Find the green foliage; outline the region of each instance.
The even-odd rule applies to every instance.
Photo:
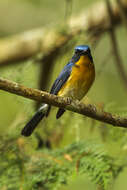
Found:
[[[30,152],[26,150],[25,143],[23,138],[14,138],[8,136],[5,140],[1,136],[0,147],[0,161],[1,165],[0,170],[0,187],[1,189],[5,187],[7,190],[23,188],[25,190],[31,190],[31,189],[35,190],[39,188],[50,189],[54,190],[59,189],[61,185],[66,185],[72,180],[76,180],[76,177],[85,174],[89,177],[89,179],[103,190],[107,189],[109,185],[111,185],[113,179],[115,179],[122,170],[123,166],[119,164],[114,163],[115,160],[108,155],[103,149],[100,145],[93,143],[95,142],[86,141],[76,142],[63,148],[58,149],[50,151],[46,149],[42,150],[36,150]]]
[[[31,116],[33,111],[33,106],[32,101],[15,96],[10,97],[9,93],[7,98],[3,94],[3,105],[1,110],[1,130],[5,130],[4,131],[0,138],[0,189],[15,190],[19,189],[28,190],[48,189],[51,190],[61,189],[63,186],[68,185],[76,181],[78,176],[80,176],[93,184],[96,189],[106,190],[112,186],[119,175],[119,174],[123,172],[123,168],[127,165],[126,161],[127,139],[127,134],[125,129],[119,129],[111,127],[107,124],[101,123],[71,112],[66,112],[60,120],[55,120],[56,109],[53,109],[48,119],[43,121],[36,131],[39,132],[40,137],[51,141],[52,150],[42,149],[37,150],[37,140],[34,135],[29,138],[19,138],[20,130],[23,127],[29,116]],[[102,100],[102,105],[104,105],[104,110],[126,116],[127,111],[124,100],[125,95],[122,95],[122,92],[117,89],[113,96],[114,89],[114,83],[110,90],[112,93],[108,92],[109,87],[108,83],[113,81],[114,76],[109,72],[103,72],[99,79],[96,77],[98,80],[91,89],[89,96],[93,102],[99,104]],[[30,87],[37,87],[39,72],[40,68],[39,64],[33,64],[35,63],[31,60],[20,64],[9,66],[1,69],[1,76],[13,80]],[[72,46],[82,42],[84,37],[79,39],[75,38],[75,41],[69,43],[68,46],[65,46],[58,57],[55,64],[53,73],[50,79],[51,83],[53,82],[57,75],[70,58],[72,54]],[[96,72],[98,72],[100,66],[96,65]],[[11,118],[6,125],[6,120],[9,117]],[[115,75],[115,79],[119,83],[119,79]],[[9,102],[5,107],[6,98]],[[91,141],[93,138],[97,140],[95,142]],[[17,114],[17,113],[21,114],[21,119]],[[14,104],[16,104],[17,108],[14,108]],[[104,142],[104,147],[100,146]],[[14,112],[13,117],[10,114]],[[4,116],[5,120],[2,119]]]
[[[0,128],[1,132],[0,141],[0,190],[37,190],[44,189],[55,190],[63,187],[70,190],[69,184],[75,184],[76,180],[80,186],[80,177],[87,181],[91,181],[95,189],[103,190],[112,189],[118,180],[119,174],[123,175],[124,169],[127,165],[126,157],[127,155],[127,133],[125,129],[119,129],[96,121],[71,112],[66,112],[60,120],[55,121],[55,116],[56,110],[54,109],[47,120],[44,120],[36,130],[42,139],[50,141],[52,149],[37,149],[37,140],[35,136],[26,139],[19,137],[20,131],[33,112],[33,106],[32,101],[15,96],[1,91],[0,112]],[[108,35],[104,35],[95,48],[91,48],[94,59],[96,70],[96,79],[94,84],[88,94],[92,103],[104,105],[104,110],[126,117],[127,113],[126,93],[112,60],[113,55],[108,57],[111,46]],[[64,24],[65,7],[65,2],[46,0],[17,0],[22,4],[33,3],[34,6],[28,5],[27,14],[22,11],[24,17],[23,22],[14,22],[19,31],[19,26],[26,23],[27,27],[31,20],[31,15],[33,15],[32,24],[36,21],[35,17],[39,15],[31,13],[31,7],[39,8],[42,14],[41,19],[41,25],[45,24],[47,25],[51,22],[58,22],[58,20]],[[1,76],[31,87],[39,88],[38,83],[40,75],[40,64],[36,63],[32,60],[1,67],[0,72]],[[72,56],[74,46],[80,44],[85,44],[92,45],[87,40],[87,35],[83,33],[79,36],[76,36],[65,46],[60,51],[51,74],[49,88],[63,67]],[[126,49],[127,49],[125,41],[126,32],[121,27],[117,32],[121,52],[126,60]],[[90,3],[94,0],[88,1],[74,1],[72,11],[77,15],[81,14],[81,10],[85,8],[86,2]],[[61,28],[61,34],[65,35],[69,28],[65,29]],[[91,190],[85,183],[82,189]],[[10,27],[14,28],[13,22],[8,20]],[[107,56],[107,63],[103,65],[103,61]],[[7,34],[11,33],[7,26]],[[29,23],[26,18],[30,15]],[[123,187],[125,182],[121,180],[121,187],[123,182]],[[12,6],[16,6],[15,0]],[[124,66],[126,66],[126,61],[124,61]],[[94,143],[91,139],[95,139]],[[21,12],[15,11],[19,14]],[[60,27],[61,23],[57,25]],[[127,176],[125,173],[125,180]]]
[[[32,101],[15,96],[10,98],[10,94],[8,94],[9,100],[7,106],[2,105],[1,114],[1,130],[5,130],[3,135],[1,135],[0,142],[0,161],[1,165],[0,170],[0,189],[15,190],[19,189],[28,190],[46,189],[53,190],[59,189],[63,186],[67,185],[76,181],[78,176],[84,177],[93,184],[96,189],[106,190],[112,186],[119,175],[124,170],[122,169],[126,166],[127,134],[125,129],[118,129],[108,126],[107,124],[101,123],[71,112],[66,112],[60,120],[55,120],[55,116],[56,110],[54,109],[47,120],[43,120],[41,124],[43,126],[36,130],[42,138],[50,140],[52,147],[58,149],[46,150],[48,149],[37,150],[37,140],[34,135],[30,138],[19,138],[20,130],[24,125],[28,117],[32,115],[33,107]],[[121,105],[120,92],[116,93],[115,96],[119,101],[110,101],[111,97],[105,96],[109,87],[107,84],[112,78],[111,73],[106,74],[104,71],[99,80],[100,82],[98,86],[96,81],[90,92],[89,97],[92,98],[92,102],[99,104],[103,98],[102,106],[104,104],[104,110],[126,116],[127,111],[126,106]],[[37,87],[38,77],[40,67],[31,60],[20,64],[14,65],[1,69],[1,76],[5,77],[31,87]],[[83,37],[79,39],[76,39],[65,47],[64,47],[62,52],[57,59],[55,64],[53,73],[50,79],[52,83],[56,76],[70,58],[72,54],[72,45],[79,42]],[[8,118],[11,117],[11,121],[6,124],[5,121],[2,121],[2,117]],[[11,115],[11,110],[10,112],[8,106],[15,113],[12,119]],[[15,112],[19,112],[22,118],[18,117]],[[99,66],[96,64],[96,70],[99,71]],[[105,87],[102,81],[106,78]],[[94,142],[87,139],[98,139]],[[14,109],[14,104],[17,104],[17,108]],[[3,101],[6,102],[5,95]],[[100,145],[104,143],[104,148]],[[100,96],[100,87],[102,91]],[[124,103],[124,98],[122,98],[122,102]],[[116,76],[115,80],[119,81]],[[7,111],[3,114],[4,109]],[[113,87],[112,93],[113,93],[114,89]],[[2,126],[8,126],[6,128]]]

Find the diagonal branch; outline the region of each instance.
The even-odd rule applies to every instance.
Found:
[[[37,90],[37,89],[28,88],[15,82],[10,81],[2,78],[0,78],[0,89],[3,90],[7,91],[11,93],[19,95],[27,98],[41,102],[43,102],[54,106],[59,107],[75,112],[89,117],[95,119],[99,121],[105,122],[114,126],[117,126],[127,128],[127,118],[121,118],[120,116],[112,115],[111,113],[105,112],[92,105],[86,105],[82,103],[77,100],[75,101],[69,98],[63,98],[58,96],[52,95],[46,92]]]

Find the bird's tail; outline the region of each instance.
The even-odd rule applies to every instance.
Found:
[[[58,119],[64,114],[65,110],[61,108],[60,107],[56,115],[56,119]]]
[[[45,115],[46,117],[46,113],[48,109],[48,105],[47,104],[43,104],[35,114],[32,118],[25,126],[22,130],[21,134],[24,136],[30,136],[36,127],[37,127],[38,123],[42,120]]]

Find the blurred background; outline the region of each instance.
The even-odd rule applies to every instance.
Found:
[[[126,82],[127,74],[127,51],[127,26],[125,17],[127,10],[127,6],[120,10],[120,12],[116,11],[110,23],[110,17],[98,14],[102,12],[95,11],[97,6],[102,8],[101,4],[106,7],[106,1],[102,0],[98,1],[94,0],[66,0],[62,1],[54,0],[0,0],[0,54],[5,55],[5,60],[0,55],[0,76],[7,79],[14,81],[29,87],[36,88],[49,91],[53,82],[65,64],[69,61],[72,56],[74,47],[81,44],[88,44],[91,48],[96,70],[96,78],[94,83],[87,95],[83,100],[84,103],[94,104],[101,109],[125,117],[127,116],[127,87]],[[57,109],[53,107],[49,117],[41,122],[32,136],[27,138],[21,136],[21,130],[26,123],[34,113],[39,105],[34,101],[8,93],[4,91],[0,91],[0,160],[1,164],[0,173],[0,190],[17,189],[23,190],[50,189],[67,190],[72,189],[76,190],[80,188],[81,190],[106,189],[115,189],[113,190],[127,189],[127,170],[126,166],[127,162],[127,130],[122,128],[116,128],[104,123],[96,121],[78,114],[67,111],[58,121],[55,117]],[[48,38],[42,49],[37,52],[25,54],[25,49],[19,52],[17,57],[12,56],[8,56],[10,50],[16,51],[15,47],[20,47],[20,35],[25,45],[25,39],[36,39],[31,31],[39,31],[40,39]],[[77,29],[72,30],[68,21],[72,19],[74,23],[78,20],[80,32],[78,32],[69,39],[69,38],[62,44],[60,40],[59,34],[65,37],[74,30],[74,33]],[[98,17],[94,24],[88,23],[91,27],[89,31],[82,26],[82,15],[88,14],[92,17]],[[110,30],[110,26],[114,32],[116,42],[117,52],[115,51]],[[75,152],[80,156],[73,162],[73,150],[72,146],[75,142]],[[101,23],[97,20],[102,17],[105,17],[108,26],[103,26],[105,22]],[[83,151],[92,151],[91,155],[83,156]],[[83,157],[85,165],[79,166]],[[43,163],[52,162],[48,165],[43,167]],[[115,9],[114,3],[118,2],[114,0],[111,6]],[[56,44],[53,40],[53,37],[57,39]],[[11,45],[16,42],[19,46]],[[80,172],[80,167],[85,169]],[[124,0],[125,6],[127,4],[126,0]],[[107,165],[111,167],[106,170]],[[118,66],[117,60],[121,64]],[[120,72],[122,67],[123,73]],[[57,43],[58,47],[54,47]],[[24,35],[29,31],[27,35]]]

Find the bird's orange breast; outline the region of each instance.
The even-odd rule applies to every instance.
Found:
[[[58,94],[60,96],[67,96],[75,99],[79,99],[79,100],[83,98],[83,97],[87,92],[91,86],[94,80],[95,76],[95,72],[94,65],[90,60],[88,56],[81,56],[79,60],[75,64],[72,69],[71,75],[70,76],[66,83],[65,83],[61,89]]]

